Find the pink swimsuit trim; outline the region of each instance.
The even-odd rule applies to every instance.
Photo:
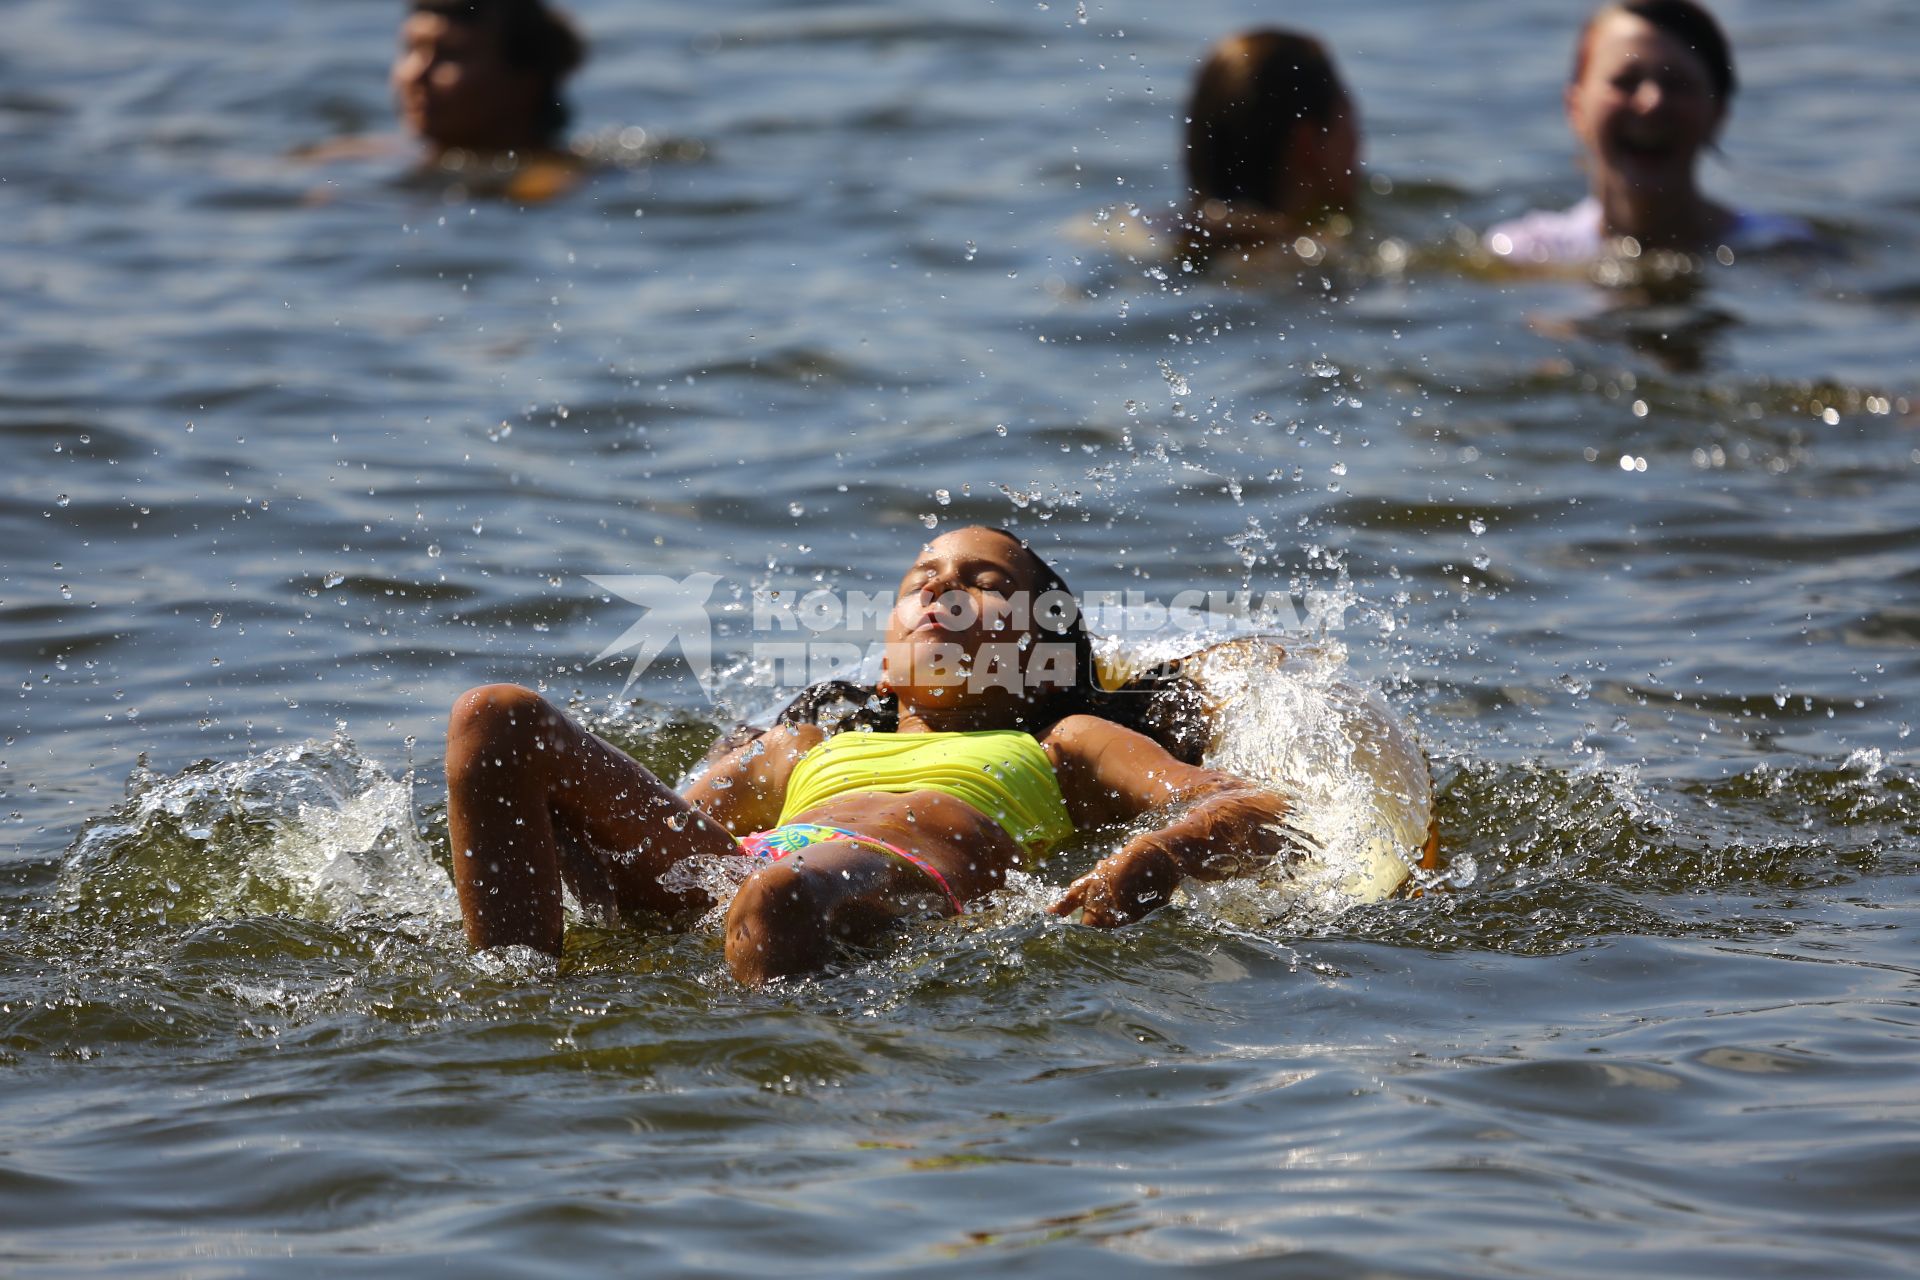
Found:
[[[894,844],[869,836],[821,824],[800,822],[786,824],[766,831],[753,833],[738,839],[742,854],[774,861],[815,845],[831,843],[851,843],[872,848],[899,859],[921,871],[938,885],[957,915],[966,915],[966,907],[938,868],[928,861]]]

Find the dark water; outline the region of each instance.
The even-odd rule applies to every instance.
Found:
[[[1165,205],[1186,70],[1212,35],[1278,14],[1257,3],[974,3],[578,5],[597,47],[579,90],[580,123],[699,143],[532,211],[398,179],[394,165],[290,163],[291,148],[383,121],[389,3],[14,0],[0,64],[0,428],[5,438],[0,644],[15,691],[0,770],[9,839],[0,864],[0,1263],[16,1275],[473,1272],[542,1275],[565,1263],[659,1274],[1202,1274],[1264,1276],[1907,1276],[1920,1243],[1920,780],[1910,728],[1920,717],[1919,180],[1909,159],[1920,13],[1902,0],[1724,3],[1747,82],[1711,184],[1743,202],[1815,218],[1842,250],[1830,261],[1737,264],[1646,291],[1486,276],[1457,252],[1459,230],[1579,191],[1555,103],[1577,5],[1384,1],[1316,13],[1365,105],[1376,251],[1244,289],[1110,251],[1099,236],[1126,200]],[[590,662],[632,618],[581,575],[716,572],[735,582],[886,583],[925,520],[1011,522],[1053,549],[1080,589],[1345,591],[1350,661],[1415,716],[1436,758],[1456,892],[1263,925],[1190,908],[1100,936],[1040,916],[1041,885],[792,989],[745,993],[726,979],[714,936],[581,931],[561,972],[468,959],[449,907],[436,749],[447,702],[481,679],[533,681],[603,717],[625,668]],[[648,674],[609,731],[662,770],[685,764],[717,721],[682,670]]]

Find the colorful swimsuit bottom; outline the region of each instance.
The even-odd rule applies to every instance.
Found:
[[[956,914],[966,915],[965,907],[944,876],[932,863],[891,843],[835,827],[796,821],[742,837],[739,841],[742,854],[774,861],[817,845],[836,843],[849,843],[874,849],[899,859],[921,871],[938,885]]]

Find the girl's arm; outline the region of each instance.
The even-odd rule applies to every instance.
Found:
[[[1182,879],[1218,880],[1255,871],[1299,850],[1283,825],[1291,807],[1283,797],[1231,774],[1181,763],[1150,738],[1094,716],[1075,716],[1062,721],[1046,736],[1066,800],[1076,819],[1092,824],[1129,820],[1161,808],[1172,815],[1164,825],[1136,836],[1075,882],[1049,909],[1060,916],[1081,909],[1083,923],[1108,928],[1137,920],[1167,902]]]
[[[828,735],[816,725],[778,725],[706,766],[682,793],[685,799],[719,823],[730,834],[737,837],[774,827],[783,804],[789,779],[800,756]]]

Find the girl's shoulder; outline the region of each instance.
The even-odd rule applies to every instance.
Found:
[[[1034,736],[1056,767],[1069,763],[1096,760],[1103,753],[1117,746],[1158,745],[1149,737],[1112,720],[1090,713],[1079,713],[1064,717]]]

